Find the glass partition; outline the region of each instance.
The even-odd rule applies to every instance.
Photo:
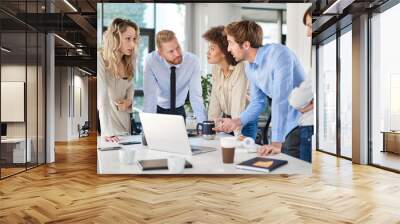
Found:
[[[336,154],[337,132],[336,117],[336,97],[337,93],[336,84],[337,80],[336,79],[337,75],[336,70],[336,38],[324,44],[319,46],[318,51],[318,108],[319,106],[318,115],[318,149],[327,152]]]

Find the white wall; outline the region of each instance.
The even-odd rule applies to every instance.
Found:
[[[207,61],[207,57],[208,43],[201,36],[210,28],[215,26],[226,25],[232,22],[237,21],[241,19],[240,8],[239,6],[230,4],[222,3],[198,3],[194,4],[187,4],[188,13],[188,17],[187,29],[188,35],[192,42],[188,44],[188,51],[192,52],[200,57],[201,69],[203,75],[211,72],[211,66],[208,65]]]
[[[68,138],[67,121],[66,117],[68,117],[68,99],[69,101],[68,90],[69,78],[66,74],[68,73],[68,67],[56,67],[55,70],[55,141],[66,141]]]
[[[78,137],[78,124],[83,125],[88,119],[88,78],[85,76],[77,69],[69,67],[56,67],[55,98],[55,141],[67,141],[79,138]],[[78,99],[79,93],[76,91],[80,89],[80,96],[81,103],[78,102],[79,98]],[[82,114],[79,113],[79,103],[81,106]]]
[[[307,73],[310,73],[311,67],[310,69],[311,63],[311,37],[306,37],[306,27],[303,23],[303,18],[304,14],[307,9],[312,4],[308,3],[297,3],[293,4],[287,4],[287,39],[286,43],[287,47],[291,49],[297,56],[300,60]]]

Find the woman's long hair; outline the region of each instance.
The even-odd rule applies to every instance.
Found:
[[[139,27],[133,22],[129,20],[119,18],[115,18],[109,26],[105,32],[103,37],[104,45],[103,43],[102,55],[105,65],[105,69],[107,70],[117,78],[118,72],[118,65],[121,61],[124,66],[128,76],[128,80],[132,80],[136,67],[136,56],[138,48],[139,42],[139,38],[140,34]],[[120,55],[122,54],[119,50],[121,43],[120,39],[123,32],[125,32],[128,27],[134,28],[136,32],[136,42],[135,46],[131,55]]]

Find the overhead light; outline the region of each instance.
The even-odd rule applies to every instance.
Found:
[[[0,47],[1,51],[3,51],[7,53],[10,53],[12,51],[4,47],[1,47],[1,49]]]
[[[78,71],[79,70],[84,73],[90,76],[92,76],[92,73],[89,72],[85,70],[78,67]]]
[[[73,11],[78,12],[78,11],[68,0],[64,0],[64,1]]]
[[[75,45],[74,45],[70,42],[60,36],[56,34],[54,34],[56,37],[68,45],[74,48],[75,48]]]

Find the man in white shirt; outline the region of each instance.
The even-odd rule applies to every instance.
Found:
[[[183,52],[174,33],[169,30],[164,30],[157,33],[156,40],[157,50],[150,53],[145,59],[144,74],[144,112],[182,115],[185,119],[186,115],[184,108],[184,104],[189,92],[189,99],[198,123],[207,120],[202,94],[200,66],[199,60],[197,56],[188,52]]]

